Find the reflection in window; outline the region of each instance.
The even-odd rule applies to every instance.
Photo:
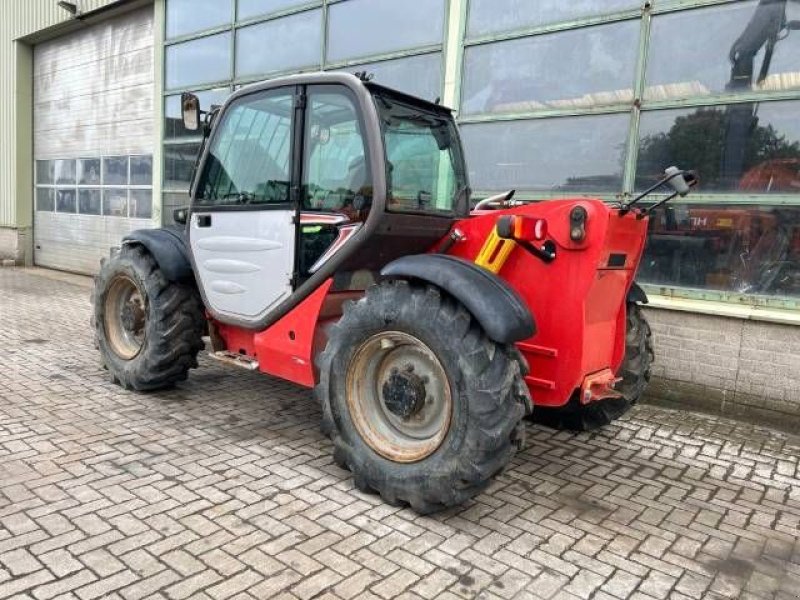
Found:
[[[587,193],[621,192],[626,142],[630,118],[627,114],[620,114],[502,122],[462,125],[461,130],[470,169],[470,182],[475,190],[500,191],[512,188],[548,192],[563,191]]]
[[[60,213],[75,213],[77,208],[76,199],[76,193],[75,189],[56,189],[56,210]]]
[[[355,73],[364,71],[374,75],[373,82],[388,87],[431,101],[442,96],[442,54],[438,52],[434,53],[372,63],[351,66],[341,69],[351,73]]]
[[[291,138],[293,105],[292,95],[283,90],[248,95],[240,99],[226,112],[213,139],[197,194],[197,203],[203,206],[260,204],[289,202]]]
[[[773,91],[800,89],[800,32],[785,29],[787,21],[800,19],[800,4],[783,0],[739,2],[706,8],[654,16],[648,60],[646,99],[655,100],[700,96],[724,92],[748,91],[752,89]]]
[[[515,40],[469,47],[465,55],[465,74],[462,109],[466,113],[495,112],[527,112],[545,108],[586,108],[604,105],[632,102],[636,60],[638,48],[639,24],[636,20],[619,23],[523,38]]]
[[[103,181],[104,185],[128,185],[128,156],[121,156],[119,157],[107,157],[103,159]]]
[[[152,155],[143,155],[139,156],[130,156],[130,185],[152,185]]]
[[[124,217],[128,217],[128,193],[127,189],[105,189],[103,192],[103,215],[107,216]]]
[[[474,37],[493,33],[549,24],[637,8],[643,5],[642,0],[476,0],[470,0],[469,9],[468,36]]]
[[[55,161],[47,160],[36,160],[36,183],[48,185],[55,183]]]
[[[148,219],[152,218],[152,190],[130,190],[130,217],[135,218]]]
[[[237,21],[245,21],[249,19],[281,11],[309,3],[309,0],[238,0],[237,17]]]
[[[180,90],[203,84],[230,79],[231,55],[230,33],[223,33],[173,45],[166,47],[166,88]]]
[[[80,189],[78,198],[79,204],[78,210],[81,214],[96,215],[101,215],[101,190],[97,189]]]
[[[203,132],[197,131],[191,131],[184,128],[183,123],[180,97],[180,93],[176,95],[168,96],[165,101],[165,128],[164,135],[165,139],[171,139],[187,137],[193,137],[197,138],[201,136]],[[199,100],[201,109],[205,111],[210,110],[213,105],[222,105],[230,93],[229,88],[218,88],[218,89],[195,92]]]
[[[321,57],[322,33],[322,10],[313,10],[239,29],[236,35],[236,78],[266,74],[272,72],[319,65]]]
[[[51,188],[36,188],[36,211],[42,211],[53,212],[55,209],[55,190]]]
[[[645,188],[659,177],[665,166],[671,165],[698,170],[700,177],[700,190],[706,192],[800,193],[800,121],[797,117],[798,102],[764,102],[733,104],[717,107],[643,112],[640,125],[640,144],[636,182],[639,189]]]
[[[78,161],[78,185],[99,185],[101,182],[101,159],[83,159]]]
[[[800,297],[800,207],[789,207],[676,204],[657,210],[650,222],[650,233],[645,255],[639,270],[639,279],[646,283],[718,290],[735,293]]]
[[[168,190],[184,189],[188,190],[200,147],[200,143],[190,143],[188,144],[170,144],[164,146],[164,188]]]
[[[231,22],[232,12],[231,0],[167,0],[166,21],[167,38],[173,38],[217,27]]]
[[[334,4],[329,7],[328,61],[336,61],[442,43],[443,39],[445,9],[443,0],[405,0],[401,2],[394,0],[350,0]]]
[[[57,184],[76,184],[76,160],[54,160],[55,182]]]

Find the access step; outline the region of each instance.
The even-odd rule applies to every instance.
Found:
[[[209,352],[209,356],[214,360],[251,371],[256,371],[259,367],[258,361],[250,357],[227,351],[218,351],[214,352]]]

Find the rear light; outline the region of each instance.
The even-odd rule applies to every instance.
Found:
[[[547,237],[548,229],[546,219],[539,219],[518,215],[506,215],[497,220],[497,232],[500,238],[522,241],[542,241]]]

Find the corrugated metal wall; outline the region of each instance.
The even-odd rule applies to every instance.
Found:
[[[31,95],[30,82],[31,50],[29,46],[13,41],[69,20],[70,14],[57,6],[56,0],[0,0],[0,150],[0,227],[29,227],[31,223],[31,198],[32,194],[31,161],[19,161],[19,153],[30,155],[31,140],[18,140],[18,130],[30,132],[29,122]],[[113,3],[118,0],[80,0],[82,12],[88,12]]]

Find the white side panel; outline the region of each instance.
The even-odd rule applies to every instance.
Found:
[[[262,210],[258,211],[238,211],[192,214],[190,237],[190,243],[199,278],[210,307],[220,314],[251,321],[258,320],[292,293],[291,280],[294,267],[295,239],[294,210]],[[198,227],[198,217],[210,217],[212,223],[206,227]]]

